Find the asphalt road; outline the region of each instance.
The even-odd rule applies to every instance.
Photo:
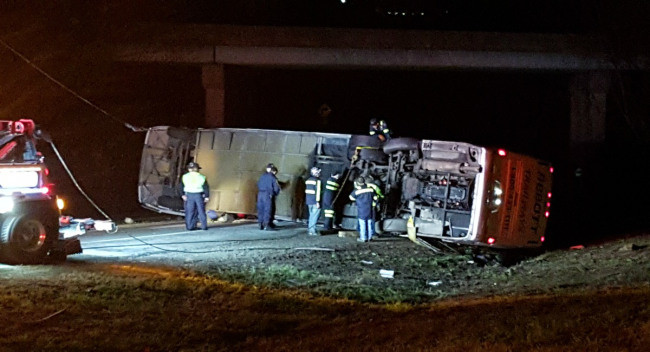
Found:
[[[254,258],[275,252],[285,252],[291,250],[332,250],[355,244],[355,238],[342,238],[336,235],[322,236],[308,236],[304,225],[291,222],[280,222],[276,231],[260,231],[256,222],[245,221],[226,224],[213,223],[207,230],[187,231],[182,223],[154,223],[135,226],[122,226],[115,233],[91,232],[81,237],[83,253],[69,256],[68,261],[129,263],[136,262],[144,262],[150,264],[175,265],[192,264],[192,266],[210,265],[221,261],[235,258],[240,260],[245,256]]]

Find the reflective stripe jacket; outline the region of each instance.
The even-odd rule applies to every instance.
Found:
[[[321,180],[313,176],[305,181],[306,189],[305,187],[306,201],[306,205],[312,205],[319,204],[321,197]]]
[[[373,205],[376,200],[377,196],[374,190],[369,187],[365,186],[355,190],[349,196],[350,200],[355,201],[357,206],[357,215],[358,219],[364,220],[368,220],[373,218],[374,207]]]
[[[323,208],[331,208],[334,199],[339,190],[340,186],[337,179],[330,177],[326,182],[325,186],[325,190],[323,196]]]
[[[190,171],[183,175],[181,180],[182,180],[183,189],[182,190],[183,196],[187,193],[202,193],[205,197],[209,197],[209,189],[206,177],[198,172]]]

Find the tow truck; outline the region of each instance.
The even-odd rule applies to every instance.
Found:
[[[54,185],[48,180],[49,170],[44,163],[44,158],[36,148],[36,140],[41,139],[51,141],[47,133],[37,127],[32,119],[22,119],[16,121],[0,120],[0,262],[12,264],[36,264],[64,260],[67,255],[83,252],[78,237],[86,233],[87,225],[85,221],[79,221],[69,217],[62,216],[63,200],[55,194]]]

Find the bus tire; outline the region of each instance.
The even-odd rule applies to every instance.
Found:
[[[368,148],[364,148],[360,150],[360,159],[366,161],[379,163],[386,164],[388,161],[388,156],[380,149]]]
[[[194,141],[194,140],[196,136],[196,131],[189,129],[186,128],[168,127],[167,132],[168,136],[184,141]]]
[[[351,135],[348,146],[348,158],[352,158],[355,153],[357,147],[362,147],[379,148],[382,146],[382,142],[378,138],[374,136],[364,135]]]
[[[398,138],[392,139],[385,143],[383,147],[384,153],[389,154],[398,151],[406,151],[415,150],[419,149],[419,140],[412,138],[405,137],[403,138]]]
[[[382,227],[384,231],[384,232],[391,233],[403,233],[407,232],[407,220],[399,218],[390,218],[388,219],[384,219],[382,222]]]

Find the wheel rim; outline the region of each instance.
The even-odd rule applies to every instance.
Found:
[[[46,229],[40,221],[34,220],[27,220],[22,222],[16,229],[16,231],[12,239],[15,245],[16,245],[22,250],[26,252],[35,252],[42,248],[46,239]]]

